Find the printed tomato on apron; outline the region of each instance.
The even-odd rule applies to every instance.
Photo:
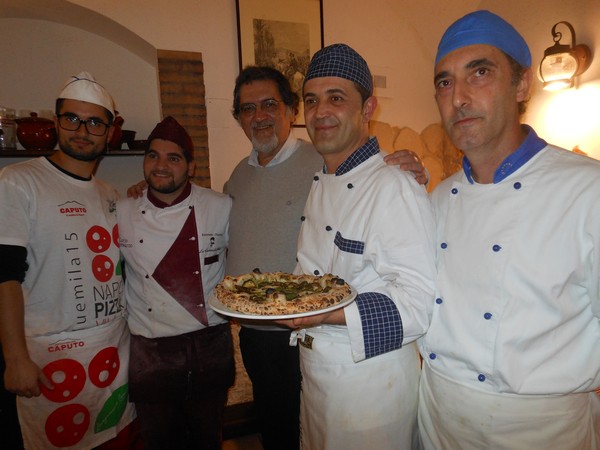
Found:
[[[38,397],[31,398],[17,397],[17,406],[25,448],[92,448],[112,438],[135,418],[133,404],[129,403],[127,378],[129,358],[129,334],[125,318],[118,318],[105,325],[89,329],[61,333],[56,335],[27,338],[27,344],[31,357],[54,384],[53,391],[42,386],[42,394]]]

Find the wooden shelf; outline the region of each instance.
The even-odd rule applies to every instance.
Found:
[[[144,150],[132,150],[126,149],[128,150],[122,149],[124,150],[111,150],[107,152],[105,156],[133,156],[142,155],[146,154]]]
[[[46,156],[52,154],[55,150],[45,150],[41,151],[33,150],[0,150],[0,158],[6,157],[26,157],[28,158],[40,156]],[[133,156],[144,155],[144,150],[134,150],[125,149],[121,150],[111,150],[107,152],[104,156]]]

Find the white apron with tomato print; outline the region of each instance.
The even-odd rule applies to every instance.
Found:
[[[26,247],[28,268],[22,286],[25,304],[25,329],[31,358],[57,386],[53,391],[46,391],[36,399],[19,398],[18,405],[22,432],[27,449],[66,448],[87,449],[107,441],[132,420],[133,408],[126,403],[129,339],[125,316],[116,213],[117,191],[94,177],[90,180],[80,180],[61,171],[45,158],[41,157],[2,168],[0,172],[0,196],[2,207],[0,218],[0,244]]]
[[[129,344],[129,332],[124,318],[120,318],[100,327],[28,339],[27,344],[32,357],[55,386],[54,391],[43,388],[41,396],[33,398],[17,397],[17,405],[26,449],[87,449],[97,446],[113,437],[133,420],[135,415],[133,404],[128,402],[128,387],[127,383]]]

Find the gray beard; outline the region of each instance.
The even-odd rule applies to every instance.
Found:
[[[271,153],[278,145],[278,137],[274,134],[267,142],[263,141],[261,142],[257,141],[255,137],[252,138],[252,143],[253,147],[257,152],[262,153]]]

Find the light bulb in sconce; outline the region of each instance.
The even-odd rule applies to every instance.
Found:
[[[544,53],[544,57],[540,63],[538,76],[543,83],[544,89],[553,91],[573,86],[575,77],[585,72],[591,63],[592,56],[591,51],[588,46],[581,44],[577,45],[576,40],[575,31],[569,22],[562,21],[555,24],[552,29],[552,35],[555,42],[553,46],[546,49]],[[561,32],[556,30],[559,25],[563,25],[568,28],[571,34],[571,41],[570,45],[560,43],[563,36]]]

